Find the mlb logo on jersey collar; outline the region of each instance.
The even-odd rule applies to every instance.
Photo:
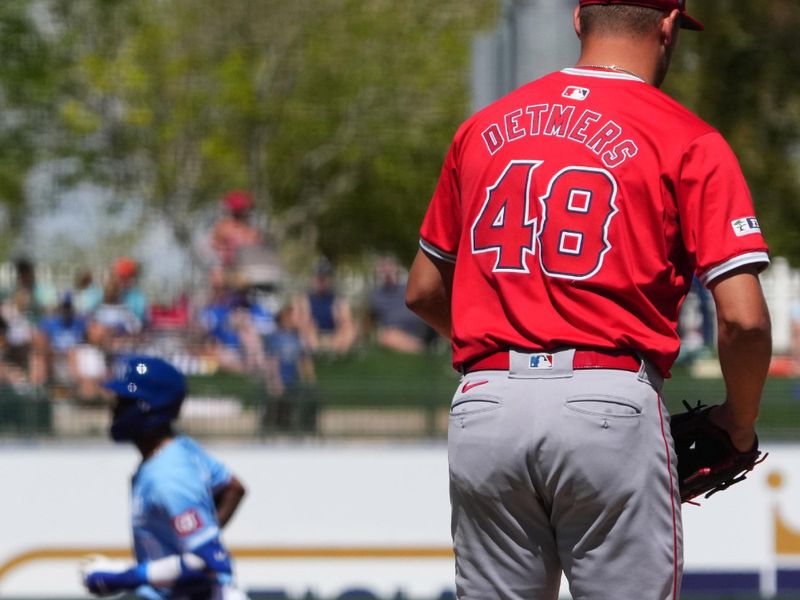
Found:
[[[583,101],[589,96],[590,90],[587,88],[575,86],[567,86],[562,93],[562,97],[574,100]]]

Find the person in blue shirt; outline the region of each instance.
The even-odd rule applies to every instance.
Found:
[[[72,392],[74,398],[80,401],[94,401],[101,398],[100,383],[105,377],[105,357],[101,349],[94,343],[97,337],[94,328],[90,334],[89,324],[85,318],[76,313],[73,295],[67,292],[62,298],[56,313],[44,316],[39,323],[38,329],[43,336],[42,346],[46,357],[50,384],[64,386]]]
[[[267,358],[267,399],[262,418],[262,424],[265,431],[273,429],[282,430],[300,430],[311,432],[315,431],[317,406],[312,386],[315,380],[315,370],[312,355],[301,338],[298,327],[295,307],[291,304],[285,304],[276,315],[277,327],[271,335],[264,337],[264,347]]]
[[[140,267],[139,262],[127,256],[123,256],[116,259],[111,270],[111,278],[118,287],[121,301],[143,326],[147,324],[149,315],[149,300],[139,285]]]
[[[234,290],[229,282],[229,276],[220,269],[213,269],[209,275],[210,295],[208,302],[201,308],[198,321],[207,334],[207,340],[221,369],[226,371],[238,373],[258,373],[264,370],[264,354],[261,342],[262,337],[271,334],[275,328],[275,319],[271,312],[249,298],[246,290]]]
[[[92,594],[105,595],[133,589],[137,597],[149,600],[242,600],[247,596],[235,586],[231,557],[220,538],[220,532],[237,509],[245,493],[244,486],[223,464],[208,454],[191,438],[174,434],[172,423],[178,416],[186,391],[186,380],[178,370],[161,358],[134,355],[114,366],[115,377],[104,386],[115,394],[110,435],[115,441],[132,443],[141,451],[142,461],[132,479],[131,501],[132,511],[133,547],[136,564],[120,566],[102,557],[92,557],[81,565],[82,582]]]
[[[67,293],[63,296],[56,313],[44,316],[39,323],[39,328],[46,336],[50,350],[57,353],[66,353],[72,348],[84,341],[86,336],[86,320],[75,313],[71,294]]]

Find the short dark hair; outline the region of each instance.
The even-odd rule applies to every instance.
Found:
[[[591,5],[580,8],[580,27],[583,35],[648,35],[656,31],[666,14],[658,9],[628,5]]]
[[[20,257],[15,260],[15,269],[18,274],[24,274],[26,275],[33,274],[35,269],[32,261],[26,257]]]

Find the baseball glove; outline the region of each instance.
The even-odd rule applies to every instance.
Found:
[[[678,472],[681,502],[691,502],[695,498],[704,494],[706,498],[735,484],[744,480],[749,472],[768,456],[758,449],[758,438],[749,451],[741,452],[734,446],[727,432],[712,422],[708,417],[714,406],[702,406],[699,401],[693,408],[684,399],[683,403],[687,410],[671,417],[670,426],[678,462]]]

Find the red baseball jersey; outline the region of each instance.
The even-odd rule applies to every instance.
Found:
[[[446,156],[441,175],[421,228],[421,248],[432,257],[456,263],[452,302],[454,367],[502,349],[551,350],[567,346],[632,350],[648,357],[666,377],[678,353],[677,315],[695,274],[704,285],[730,270],[748,264],[768,265],[768,253],[738,161],[721,134],[659,90],[634,76],[604,68],[568,68],[527,84],[472,116],[460,127]]]

